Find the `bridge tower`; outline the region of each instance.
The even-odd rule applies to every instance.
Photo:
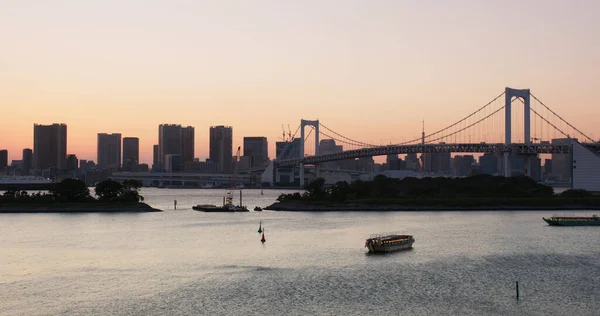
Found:
[[[522,98],[524,102],[524,144],[530,144],[530,89],[513,89],[506,86],[505,93],[505,144],[508,145],[512,143],[511,134],[511,107],[513,98]],[[504,173],[505,177],[511,177],[510,153],[506,152],[504,154]],[[529,156],[525,156],[525,164],[528,176],[532,176]]]
[[[299,154],[300,162],[299,177],[301,187],[304,187],[304,165],[302,161],[304,158],[305,132],[305,126],[310,126],[314,127],[315,141],[315,155],[319,155],[319,120],[307,120],[301,119],[301,127],[300,125],[301,137]],[[315,169],[316,177],[319,177],[319,170],[318,165],[315,165]]]

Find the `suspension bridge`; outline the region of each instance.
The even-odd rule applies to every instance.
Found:
[[[530,171],[531,157],[541,154],[572,154],[574,141],[597,156],[600,151],[600,144],[577,128],[555,112],[527,89],[506,88],[503,92],[481,107],[451,124],[428,135],[423,131],[420,137],[394,144],[374,144],[356,140],[338,133],[317,120],[302,120],[293,137],[300,131],[299,137],[296,141],[297,150],[285,150],[275,161],[275,167],[299,167],[300,185],[304,185],[304,165],[314,165],[317,176],[319,175],[319,164],[334,161],[376,156],[421,153],[496,153],[503,157],[503,172],[505,176],[511,176],[510,157],[517,155],[524,156],[526,169]],[[344,149],[334,152],[320,153],[320,139],[332,139]],[[552,142],[558,138],[569,140],[561,142]],[[314,142],[309,138],[314,134]],[[294,142],[290,142],[288,146],[293,146]]]

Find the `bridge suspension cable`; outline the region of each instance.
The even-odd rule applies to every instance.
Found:
[[[565,120],[560,116],[553,111],[534,95],[530,94],[533,98],[537,101],[549,111],[574,130],[576,131],[589,140],[594,143],[597,142],[592,139]],[[543,118],[541,119],[543,119],[552,126],[559,131],[564,134],[565,133],[561,131],[553,125]]]
[[[321,123],[319,123],[320,127],[322,127],[328,131],[339,137],[343,139],[345,139],[347,144],[357,145],[367,147],[378,147],[378,145],[375,145],[354,140],[344,136],[334,131],[323,124]],[[329,137],[333,139],[331,136],[327,136]]]
[[[424,143],[431,143],[445,138],[450,137],[463,131],[483,121],[492,116],[500,111],[506,107],[502,105],[502,107],[498,109],[484,117],[475,122],[460,129],[450,134],[438,137],[439,138],[429,140]]]
[[[452,124],[433,133],[425,135],[425,139],[429,138],[435,135],[439,134],[460,124],[464,122],[471,117],[485,109],[496,101],[503,96],[504,96],[505,92],[503,92],[493,99],[477,110],[460,120]],[[403,145],[417,142],[422,140],[422,136],[408,141],[396,144],[394,145]],[[445,138],[449,136],[455,135],[458,131],[453,133],[442,137],[435,138],[437,139],[429,140],[424,142],[427,143]],[[460,130],[461,131],[481,121],[481,120],[467,127]],[[488,117],[487,115],[484,119]],[[494,112],[495,113],[498,111]]]

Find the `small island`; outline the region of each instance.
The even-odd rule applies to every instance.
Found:
[[[380,175],[369,181],[358,180],[351,183],[339,182],[332,186],[326,188],[324,179],[319,178],[307,185],[304,193],[281,194],[275,203],[267,207],[266,210],[285,211],[442,211],[491,210],[600,210],[600,196],[584,190],[570,189],[555,195],[553,188],[537,183],[527,176],[509,177],[482,175],[460,178],[416,178],[408,177],[401,180]]]
[[[65,179],[54,186],[46,193],[30,194],[26,191],[7,190],[0,197],[0,213],[74,213],[97,212],[160,212],[161,210],[155,209],[143,202],[144,198],[139,193],[142,184],[136,180],[126,180],[121,183],[110,179],[98,183],[94,189],[96,197],[91,196],[89,189],[83,181],[76,179]]]

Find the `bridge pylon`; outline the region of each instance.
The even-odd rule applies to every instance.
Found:
[[[505,145],[510,145],[512,142],[511,134],[512,122],[511,123],[512,114],[511,109],[513,98],[522,98],[524,105],[524,143],[529,145],[530,141],[530,89],[515,89],[507,87],[505,89]],[[506,152],[504,154],[504,177],[511,177],[510,153]],[[528,156],[525,156],[525,165],[527,169],[527,175],[531,177],[532,175]]]
[[[305,134],[305,129],[304,131],[305,126],[310,126],[314,127],[315,141],[315,156],[319,155],[319,120],[307,120],[301,119],[300,132],[301,130],[301,137],[299,155],[300,161],[299,172],[299,176],[300,186],[303,187],[305,183],[304,178],[304,165],[302,161],[304,158]],[[317,164],[315,164],[315,172],[317,177],[319,177],[319,169]]]

